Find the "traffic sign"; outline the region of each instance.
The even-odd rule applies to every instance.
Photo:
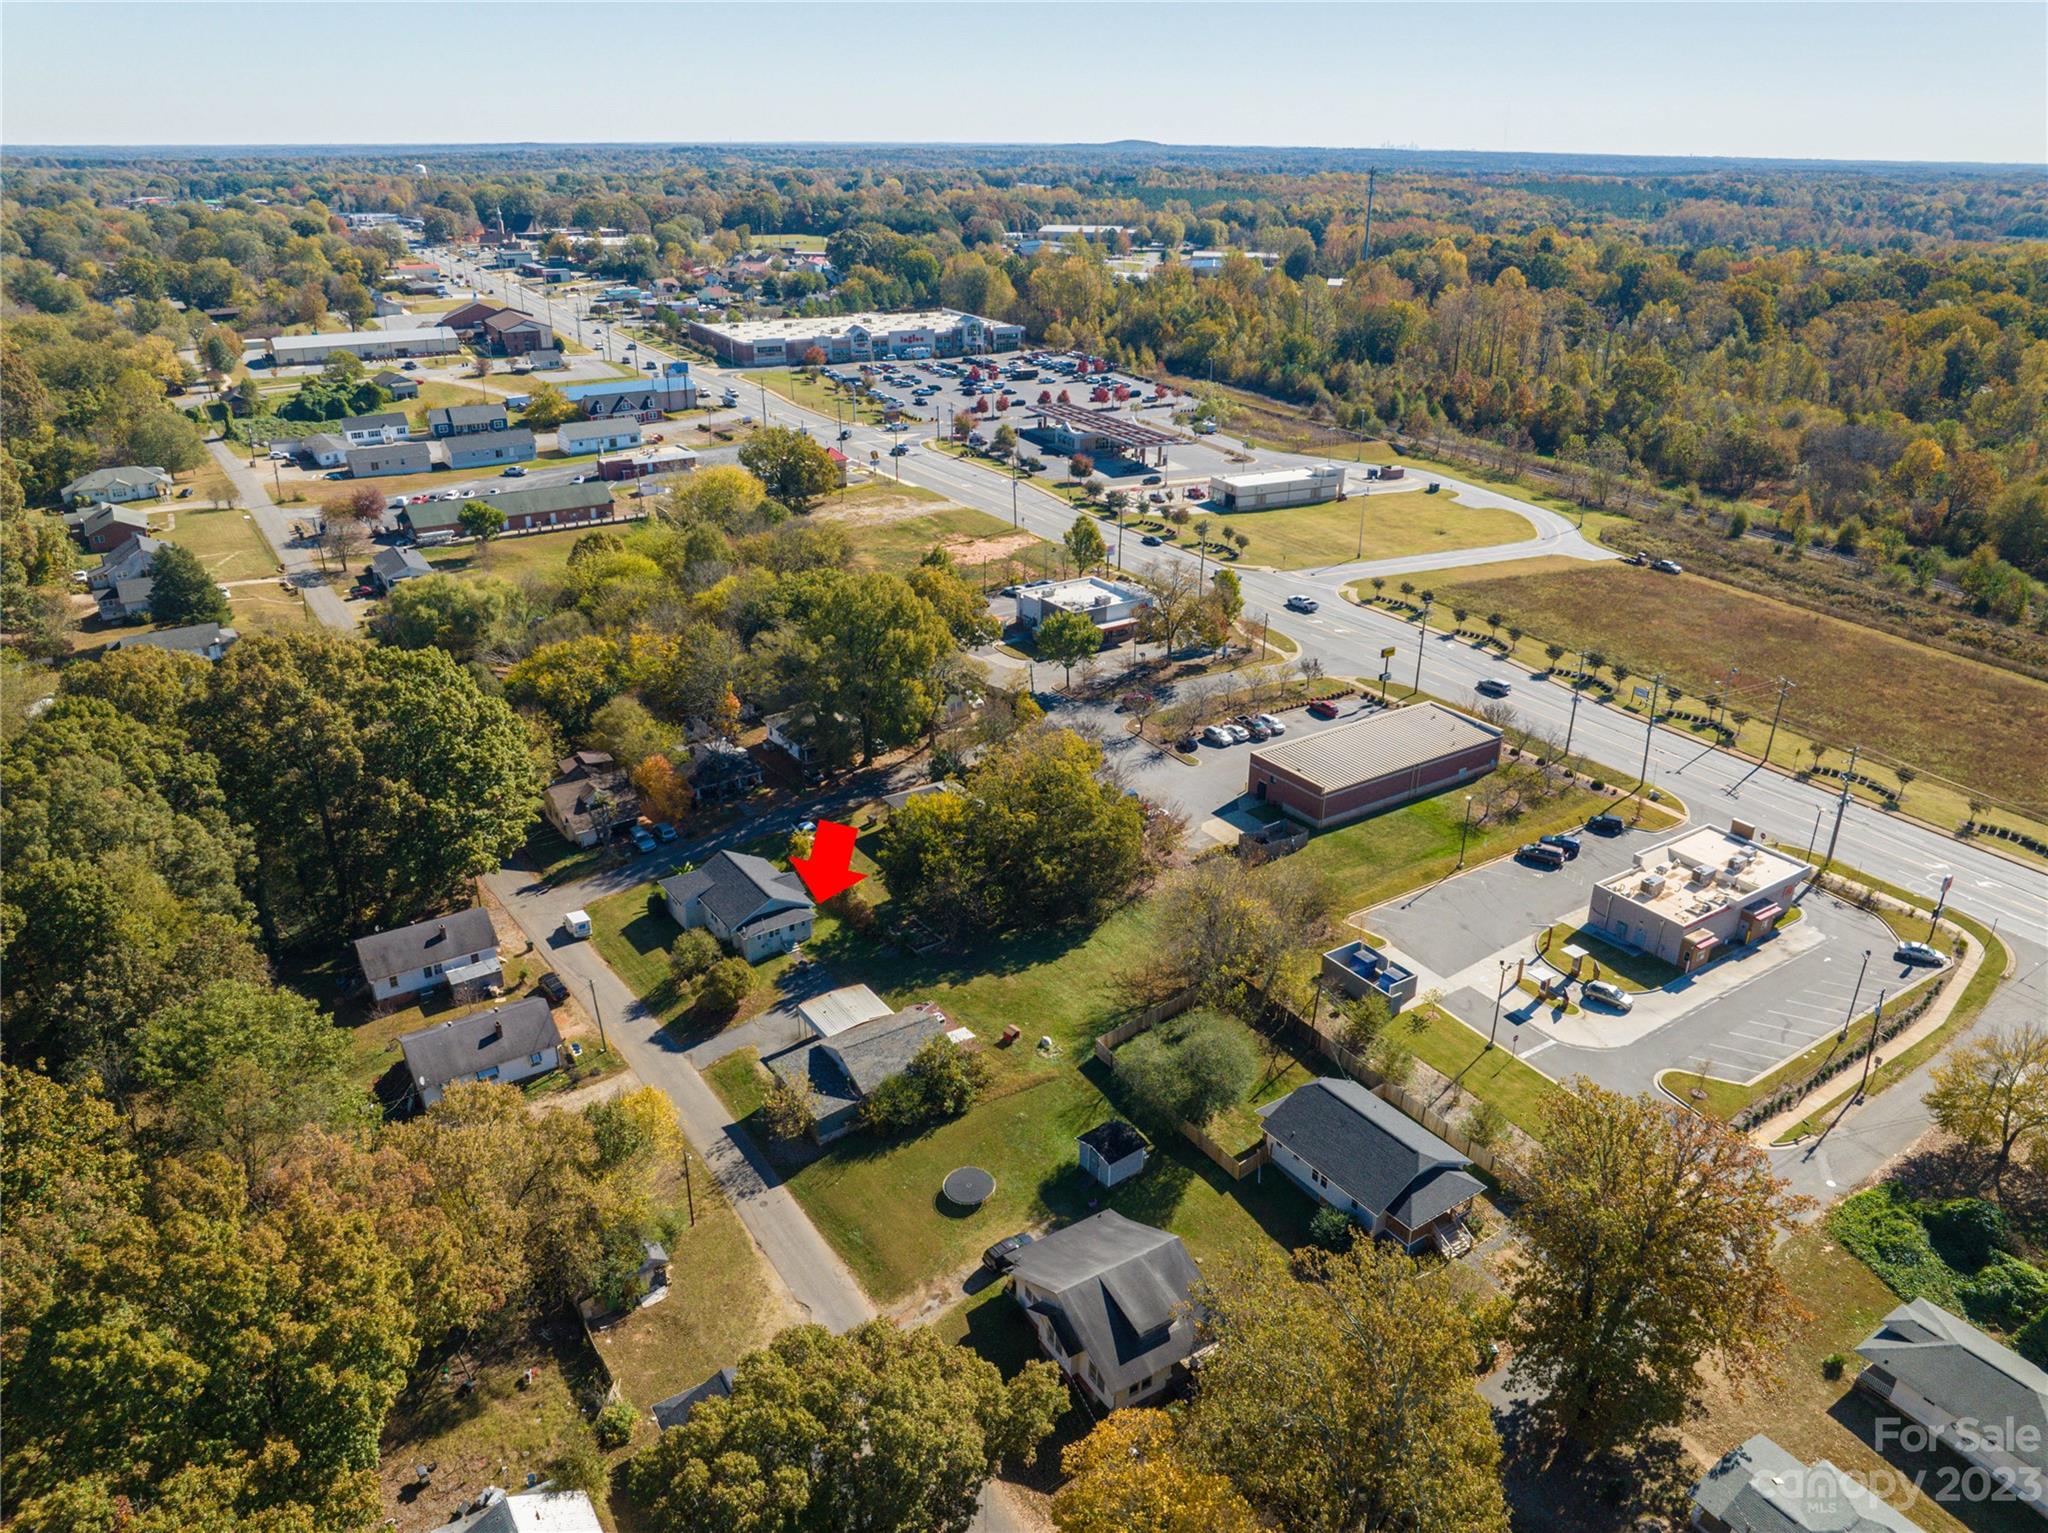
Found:
[[[1380,651],[1381,655],[1383,659],[1390,659],[1396,654],[1396,646],[1387,646]]]

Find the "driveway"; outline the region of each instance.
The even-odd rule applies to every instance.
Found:
[[[777,1000],[772,1007],[688,1049],[686,1056],[699,1071],[742,1048],[752,1047],[762,1059],[808,1040],[814,1034],[798,1012],[798,1004],[840,987],[840,982],[823,963],[808,961],[786,968],[776,981]]]

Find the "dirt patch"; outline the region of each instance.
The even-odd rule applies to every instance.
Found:
[[[1041,540],[1031,533],[1017,533],[1009,536],[979,539],[967,538],[942,538],[938,540],[961,564],[976,564],[995,561],[1019,555],[1039,544]]]
[[[932,514],[935,508],[931,501],[915,499],[906,496],[870,500],[857,509],[824,511],[817,513],[817,520],[828,520],[851,525],[877,525]]]

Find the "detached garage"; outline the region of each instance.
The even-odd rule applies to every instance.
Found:
[[[1256,800],[1273,804],[1289,816],[1316,829],[1326,829],[1430,795],[1489,773],[1498,765],[1502,742],[1501,731],[1439,703],[1424,702],[1373,716],[1280,745],[1258,747],[1250,755],[1247,792]]]

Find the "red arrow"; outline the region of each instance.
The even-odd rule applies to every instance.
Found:
[[[853,826],[827,820],[817,822],[813,839],[812,855],[808,858],[791,857],[790,862],[815,900],[823,902],[864,880],[865,874],[851,871],[850,862],[857,834]]]

